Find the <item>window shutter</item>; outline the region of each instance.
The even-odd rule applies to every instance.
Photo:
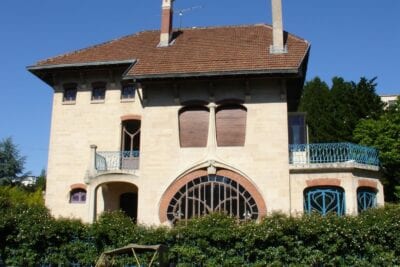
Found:
[[[204,107],[187,107],[180,110],[179,118],[180,143],[181,147],[205,147],[207,144],[208,135],[209,119],[209,112],[208,108]]]
[[[239,105],[228,105],[219,107],[216,112],[216,122],[217,142],[218,146],[244,146],[245,141],[246,129],[246,122],[247,110],[243,106]]]

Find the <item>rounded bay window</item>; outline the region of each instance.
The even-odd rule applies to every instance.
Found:
[[[198,175],[191,174],[171,185],[171,186],[164,195],[160,209],[160,218],[162,222],[167,220],[174,224],[180,220],[186,220],[198,217],[215,212],[220,212],[235,217],[240,220],[258,219],[265,214],[265,205],[262,200],[261,196],[251,183],[243,177],[236,179],[239,175],[230,171],[224,170],[213,174],[208,174],[204,171],[197,171]],[[235,174],[233,176],[228,174]]]

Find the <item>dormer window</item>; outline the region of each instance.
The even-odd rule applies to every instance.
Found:
[[[134,99],[135,95],[135,91],[136,89],[134,84],[132,83],[125,83],[127,84],[122,84],[121,91],[121,99],[124,100]]]
[[[77,91],[77,85],[75,84],[68,84],[64,86],[63,97],[63,102],[66,103],[75,103],[76,99]]]
[[[92,88],[92,95],[91,100],[95,102],[101,101],[100,102],[104,101],[105,97],[106,85],[105,83],[93,83]]]

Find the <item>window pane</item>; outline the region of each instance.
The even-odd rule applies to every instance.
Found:
[[[94,89],[93,87],[92,94],[92,100],[104,100],[105,98],[105,88],[103,87],[95,87]]]
[[[357,190],[357,197],[358,211],[359,213],[366,210],[370,208],[373,208],[377,206],[376,195],[376,190],[375,190],[372,188],[362,187]]]
[[[76,100],[76,96],[77,92],[76,88],[67,88],[64,90],[63,101],[67,102],[70,101],[74,101]]]
[[[122,87],[121,98],[124,99],[129,99],[134,98],[135,94],[135,87],[132,85],[125,85]]]
[[[306,136],[306,131],[305,114],[289,114],[289,118],[288,116],[289,122],[289,144],[305,144],[307,143]]]

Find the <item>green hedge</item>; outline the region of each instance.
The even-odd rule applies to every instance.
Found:
[[[192,220],[185,224],[178,225],[174,228],[138,226],[120,212],[104,213],[95,224],[88,225],[75,220],[57,219],[52,218],[47,210],[40,204],[10,202],[7,198],[0,194],[0,253],[6,266],[35,266],[39,264],[64,264],[79,263],[83,265],[94,265],[95,261],[102,251],[131,243],[148,244],[166,244],[170,249],[170,258],[181,266],[267,266],[314,265],[335,266],[339,265],[374,266],[400,265],[400,205],[389,205],[384,208],[370,210],[356,217],[349,216],[339,217],[332,215],[324,217],[313,215],[294,218],[278,214],[268,217],[257,223],[252,221],[239,223],[234,219],[221,214],[214,214],[201,218]]]

